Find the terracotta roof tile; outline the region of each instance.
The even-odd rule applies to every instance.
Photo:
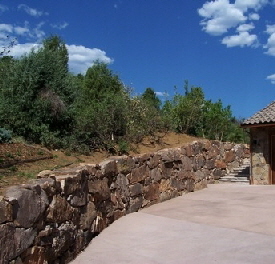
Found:
[[[275,101],[269,104],[269,105],[253,115],[253,116],[247,119],[243,122],[243,125],[249,125],[260,124],[275,123]]]

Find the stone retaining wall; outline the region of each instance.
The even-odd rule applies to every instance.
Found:
[[[97,165],[91,164],[83,164],[77,168],[43,172],[38,175],[38,179],[29,184],[9,188],[3,197],[0,197],[0,263],[4,264],[11,263],[15,264],[26,263],[31,264],[66,263],[75,258],[77,254],[85,248],[92,238],[117,219],[129,213],[137,211],[142,208],[207,186],[207,182],[217,179],[232,169],[242,164],[244,159],[249,158],[249,148],[244,145],[235,145],[228,143],[221,143],[217,141],[200,141],[178,148],[161,150],[155,153],[141,155],[133,157],[113,157]]]

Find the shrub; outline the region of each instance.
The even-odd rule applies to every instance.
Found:
[[[118,153],[119,155],[123,155],[127,154],[126,155],[128,154],[130,150],[130,146],[129,142],[128,142],[124,140],[119,140],[118,143]]]
[[[0,128],[0,143],[9,143],[11,141],[12,137],[12,135],[10,131],[5,129],[6,128]]]

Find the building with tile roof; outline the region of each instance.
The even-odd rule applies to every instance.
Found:
[[[249,130],[250,136],[251,166],[251,184],[275,184],[275,100],[267,106],[261,110],[256,113],[252,116],[244,121],[241,126]]]
[[[269,105],[253,115],[253,116],[249,118],[244,121],[242,126],[244,127],[244,126],[248,127],[258,125],[263,126],[261,125],[275,124],[275,101],[269,104]]]

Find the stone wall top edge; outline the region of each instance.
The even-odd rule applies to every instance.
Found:
[[[69,178],[79,177],[79,175],[82,171],[87,170],[87,166],[96,170],[99,170],[107,166],[113,162],[117,163],[125,161],[134,160],[140,162],[144,159],[144,161],[149,158],[158,155],[162,157],[163,154],[172,153],[179,151],[188,146],[192,146],[195,144],[201,143],[204,145],[208,143],[212,144],[218,141],[214,140],[201,139],[203,140],[195,140],[189,143],[180,145],[181,146],[162,149],[154,152],[146,153],[130,156],[125,155],[121,156],[111,156],[103,160],[99,164],[93,163],[79,163],[79,165],[73,168],[65,168],[57,170],[51,170],[53,171],[48,170],[42,171],[37,174],[37,179],[53,178],[54,180],[59,181]],[[249,148],[249,144],[238,144],[227,142],[220,142],[221,145],[232,144],[232,148],[239,146],[244,146],[245,148]],[[23,188],[25,188],[24,185],[19,185]],[[70,173],[67,173],[69,169]]]

